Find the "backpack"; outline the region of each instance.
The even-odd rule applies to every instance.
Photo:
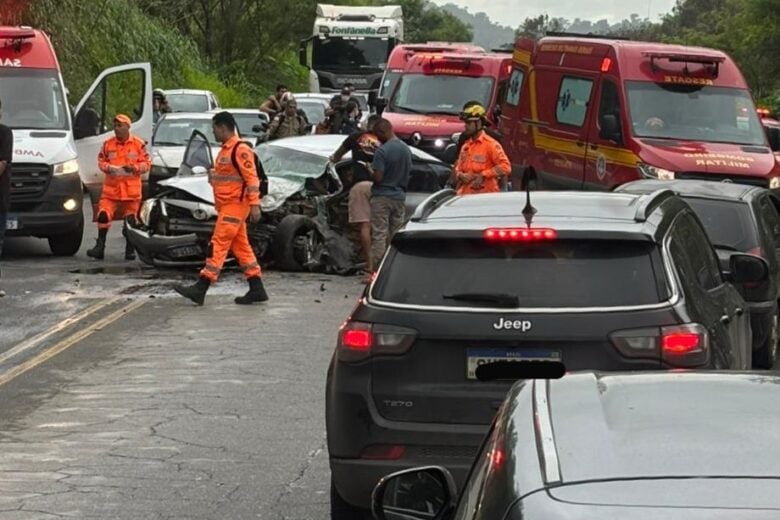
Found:
[[[263,168],[258,156],[250,144],[244,141],[241,141],[234,146],[231,155],[231,160],[235,169],[240,171],[236,156],[237,150],[242,143],[248,146],[253,153],[255,166],[259,181],[260,181],[260,195],[265,197],[268,193],[268,189],[269,185],[268,178]],[[243,197],[243,189],[242,191],[242,199]]]

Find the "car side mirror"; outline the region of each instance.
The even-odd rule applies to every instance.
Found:
[[[457,132],[452,134],[451,139],[453,143],[457,143],[460,141],[462,134],[462,132]]]
[[[622,136],[619,122],[617,116],[613,114],[602,114],[599,121],[600,127],[600,131],[599,135],[601,139],[613,141],[617,143],[622,143]]]
[[[451,517],[456,505],[457,491],[453,477],[447,469],[437,466],[414,468],[397,472],[382,478],[375,488],[372,495],[372,513],[377,520],[447,520]]]
[[[299,46],[299,61],[300,65],[308,68],[308,51],[307,53],[309,39],[305,39],[300,41]]]
[[[192,169],[192,174],[195,175],[204,175],[208,173],[208,170],[203,166],[194,166]]]
[[[766,127],[766,133],[770,146],[771,150],[776,152],[780,151],[780,127]]]
[[[252,132],[255,133],[261,133],[267,131],[268,127],[267,123],[263,122],[263,123],[255,125],[252,128]]]
[[[502,109],[500,105],[496,105],[493,109],[493,114],[495,121],[499,121],[500,118],[502,113]]]
[[[387,107],[388,101],[386,98],[381,97],[377,97],[376,100],[376,108],[377,114],[381,115],[381,114],[385,109]]]
[[[376,91],[370,91],[368,95],[368,106],[371,107],[376,107],[378,98],[378,95]]]
[[[454,165],[457,160],[457,144],[449,144],[445,149],[442,155],[442,161],[450,165]]]
[[[735,283],[742,284],[746,283],[751,284],[756,284],[767,281],[769,277],[769,267],[767,261],[760,257],[748,254],[736,253],[731,256],[729,261],[730,271],[730,279]]]

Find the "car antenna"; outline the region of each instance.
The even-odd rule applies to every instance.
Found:
[[[523,178],[523,183],[525,187],[526,193],[526,205],[522,211],[524,217],[527,225],[530,229],[534,215],[537,213],[537,209],[532,206],[530,196],[530,175],[529,170],[525,170]]]

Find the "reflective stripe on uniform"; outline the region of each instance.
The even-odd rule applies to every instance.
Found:
[[[241,224],[241,219],[234,217],[228,216],[224,216],[223,219],[225,222],[233,224]]]
[[[243,183],[244,179],[239,175],[209,174],[209,180],[213,182],[238,182]]]
[[[259,264],[256,262],[254,262],[247,265],[244,265],[240,266],[241,270],[244,272],[254,268],[259,268]]]
[[[248,186],[247,188],[247,192],[260,192],[260,190],[259,186]]]
[[[208,263],[206,263],[203,269],[207,271],[211,272],[215,274],[219,274],[220,273],[220,269],[219,268]]]

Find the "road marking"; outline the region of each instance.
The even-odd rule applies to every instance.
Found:
[[[0,356],[0,364],[17,355],[27,350],[36,346],[42,341],[63,330],[73,324],[118,301],[121,297],[112,297],[101,301],[65,319],[56,325],[28,339],[23,341],[7,351]]]
[[[0,374],[0,385],[3,385],[24,373],[48,360],[120,318],[145,304],[147,300],[142,299],[133,301],[94,323],[79,331],[63,339],[25,362],[18,365],[4,373]],[[112,303],[117,300],[114,299],[110,301]]]

